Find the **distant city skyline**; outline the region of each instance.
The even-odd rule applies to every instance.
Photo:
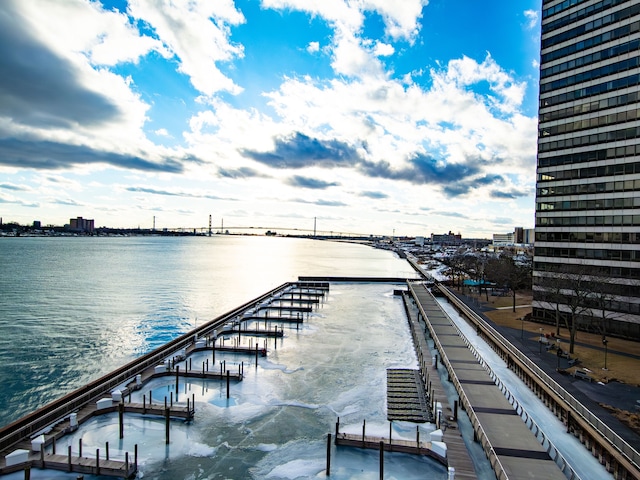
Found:
[[[96,219],[96,225],[151,228],[154,215],[157,228],[206,227],[210,214],[214,225],[265,225],[273,229],[312,228],[315,217],[325,231],[421,236],[453,230],[466,237],[477,238],[533,226],[539,73],[540,0],[513,2],[478,2],[474,0],[406,0],[401,3],[285,0],[192,1],[173,5],[147,0],[71,1],[9,0],[0,4],[0,44],[4,75],[0,79],[0,215],[5,222],[62,224],[79,215]]]

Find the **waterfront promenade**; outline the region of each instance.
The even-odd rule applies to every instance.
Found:
[[[420,319],[425,322],[438,351],[439,359],[445,366],[460,398],[460,405],[466,412],[474,427],[475,439],[480,442],[498,478],[518,479],[564,479],[565,475],[551,458],[547,450],[531,432],[483,366],[479,362],[449,318],[441,309],[433,296],[423,284],[409,283],[409,290],[420,312]]]

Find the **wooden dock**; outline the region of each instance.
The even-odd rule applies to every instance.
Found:
[[[41,455],[37,453],[31,453],[28,458],[28,462],[15,465],[7,466],[3,458],[0,465],[0,475],[3,475],[21,471],[25,471],[25,478],[27,478],[27,471],[33,469],[46,469],[72,473],[130,479],[135,477],[137,472],[137,458],[132,462],[95,457],[78,456],[47,453]]]
[[[431,442],[418,441],[414,442],[398,439],[390,439],[387,437],[364,436],[355,434],[338,433],[335,437],[335,446],[346,446],[367,449],[380,450],[380,443],[382,442],[384,451],[417,455],[428,456],[447,466],[448,462],[446,458],[442,457],[431,450]]]
[[[420,423],[429,422],[434,419],[429,410],[429,404],[424,384],[420,375],[419,370],[411,369],[387,369],[387,419]]]
[[[455,477],[465,480],[477,479],[475,468],[457,423],[457,418],[446,394],[436,366],[432,363],[430,349],[427,342],[427,333],[425,324],[419,321],[414,309],[409,306],[410,299],[408,295],[403,295],[411,332],[416,346],[423,380],[427,389],[427,397],[430,403],[432,415],[436,421],[436,426],[443,431],[442,441],[447,445],[447,456],[448,466],[455,468]],[[442,414],[438,417],[434,407],[439,403],[442,407]]]

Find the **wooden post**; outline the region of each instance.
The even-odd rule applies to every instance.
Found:
[[[226,395],[227,399],[230,398],[230,373],[228,369],[226,372],[226,388],[227,386]]]
[[[189,371],[193,370],[192,369],[192,358],[189,358]]]
[[[212,346],[212,364],[215,365],[215,347],[216,339],[214,338]]]
[[[256,340],[255,353],[256,366],[257,368],[258,358],[258,343]]]
[[[179,374],[180,368],[178,365],[176,368],[176,385],[175,389],[177,395],[178,392],[179,384]]]
[[[125,452],[125,469],[128,473],[129,467],[129,453],[127,452]]]
[[[420,426],[416,425],[416,440],[418,451],[418,455],[421,455],[420,435],[419,427]]]
[[[326,476],[330,476],[331,456],[331,440],[332,436],[330,432],[327,437],[327,441],[326,460]]]
[[[106,458],[107,462],[109,459],[109,443],[108,440],[105,444],[105,448]]]
[[[31,468],[28,464],[24,469],[24,480],[30,480],[30,470]]]
[[[56,440],[55,435],[52,440],[52,454],[55,455],[56,453]]]
[[[41,445],[40,452],[40,460],[41,468],[43,469],[45,468],[44,453],[44,445]]]
[[[170,411],[169,409],[165,409],[165,443],[168,444],[170,443]]]
[[[384,442],[380,440],[379,445],[380,456],[379,459],[379,472],[380,470],[379,476],[379,480],[383,480],[384,474]]]
[[[173,407],[173,392],[170,392],[170,406]],[[177,397],[177,392],[176,395]]]
[[[202,376],[205,377],[205,363],[203,360],[202,365]]]
[[[458,401],[456,400],[455,399],[454,404],[453,416],[455,421],[457,421],[458,405]]]
[[[210,371],[209,370],[209,359],[207,358],[205,363],[206,365],[206,372]]]
[[[96,475],[100,475],[99,455],[99,449],[96,449]]]
[[[80,438],[79,441],[79,455],[77,456],[82,457],[82,438]]]
[[[146,395],[143,395],[143,414],[147,413],[146,412]]]
[[[366,423],[366,419],[363,420],[362,435],[362,444],[364,448],[365,442],[365,435]]]
[[[122,439],[124,438],[124,404],[120,403],[118,405],[119,429],[119,438]]]
[[[72,461],[71,463],[72,448],[70,444],[68,447],[68,471],[71,472],[72,472]]]
[[[134,447],[134,465],[136,470],[137,470],[138,462],[138,444],[135,444]]]
[[[391,447],[392,441],[392,421],[390,421],[389,424],[389,451],[392,451],[392,445]]]
[[[149,406],[152,407],[152,392],[150,389],[149,396]]]

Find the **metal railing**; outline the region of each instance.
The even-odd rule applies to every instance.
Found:
[[[496,330],[443,285],[437,284],[440,291],[473,322],[483,330],[497,345],[527,368],[531,376],[535,377],[537,381],[561,399],[571,410],[572,414],[580,418],[612,446],[636,469],[636,473],[640,472],[640,453],[629,444],[573,396],[569,393],[528,357],[507,340]]]
[[[439,339],[429,324],[427,324],[436,347],[440,353],[443,362],[460,397],[460,401],[464,408],[472,424],[478,438],[498,480],[507,480],[508,476],[505,468],[502,464],[479,420],[457,376],[455,371],[452,367],[444,349]],[[420,302],[416,302],[419,310],[425,319],[429,317],[424,310]],[[412,283],[408,281],[408,286],[412,293],[414,298],[418,298],[417,294]]]

